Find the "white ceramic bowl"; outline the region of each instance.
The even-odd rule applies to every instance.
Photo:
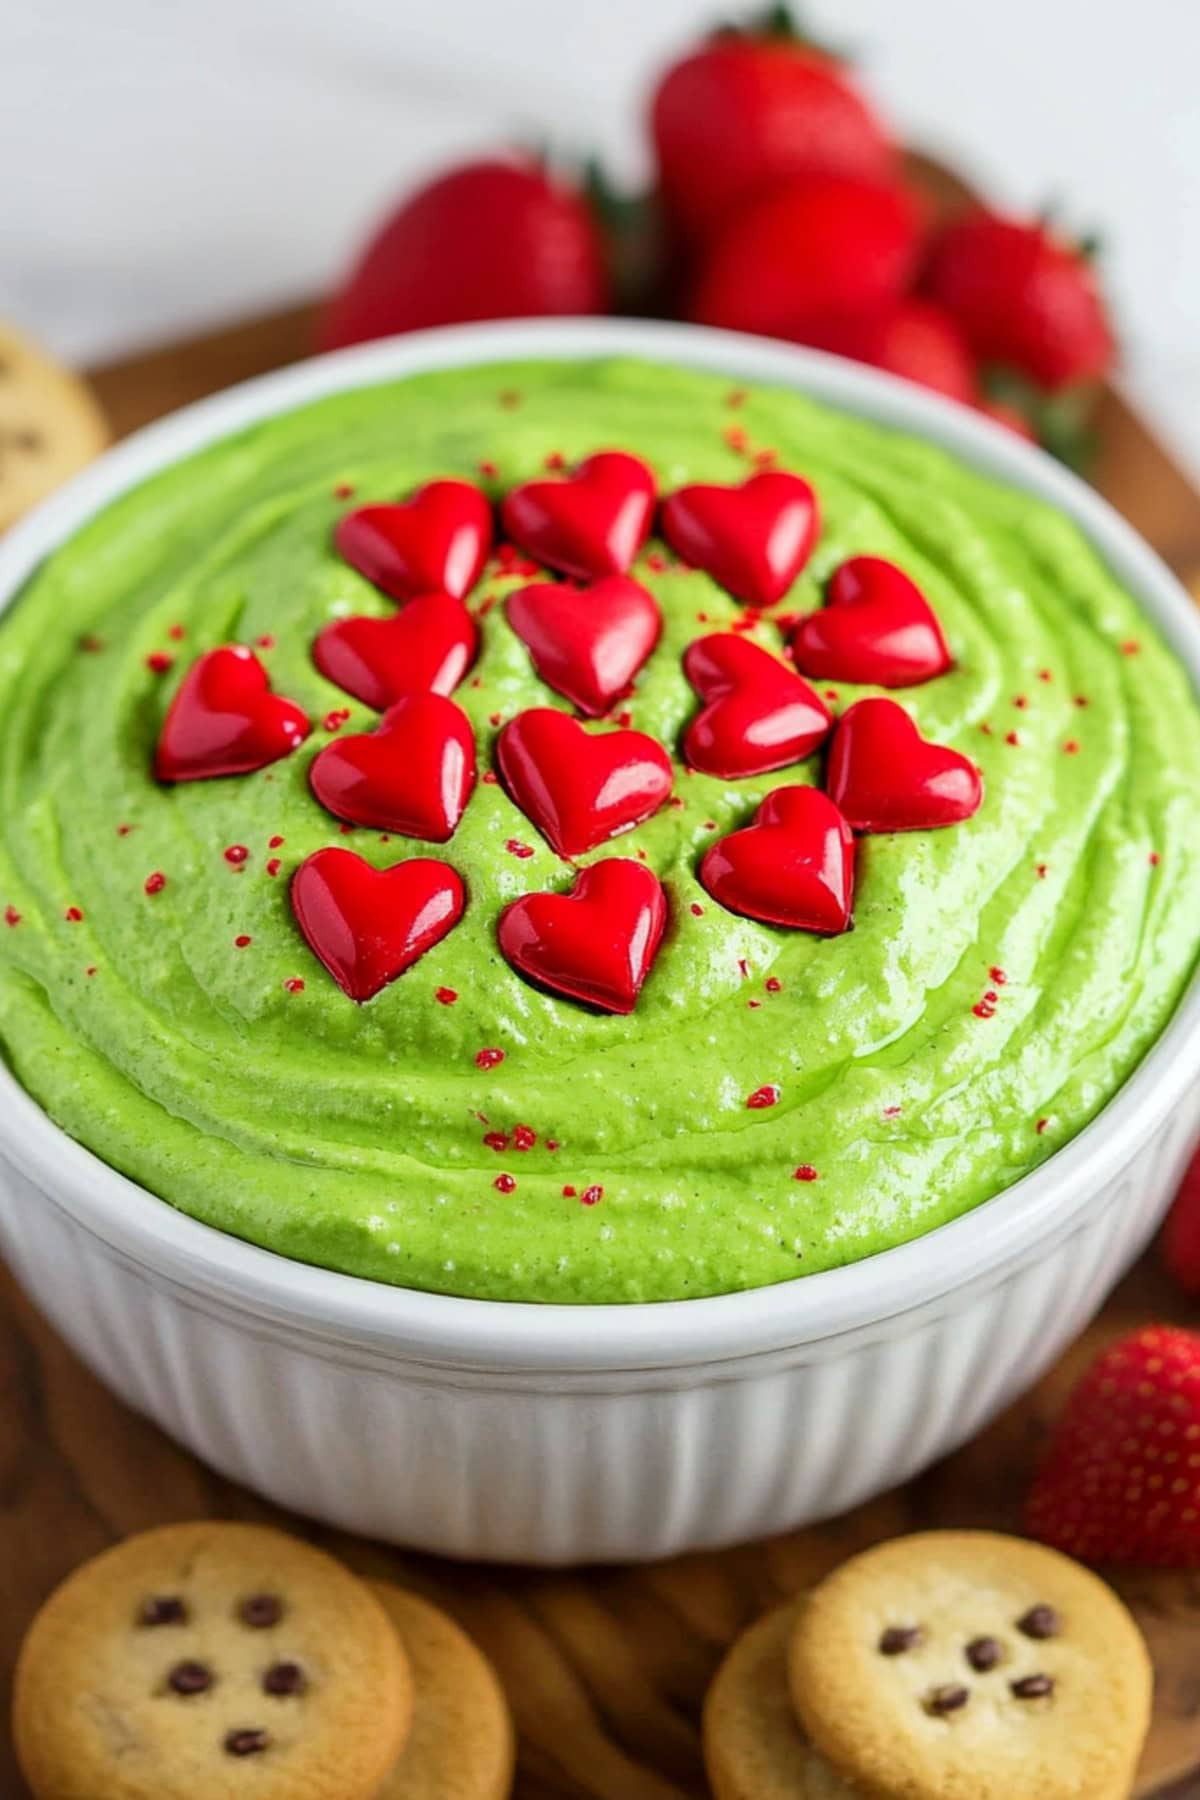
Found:
[[[552,1562],[655,1557],[762,1536],[834,1513],[908,1477],[970,1436],[1042,1371],[1087,1321],[1154,1231],[1200,1131],[1200,983],[1145,1061],[1096,1120],[1036,1172],[957,1221],[862,1263],[766,1289],[674,1303],[582,1308],[476,1301],[392,1288],[288,1261],[197,1223],[122,1177],[56,1128],[7,1073],[0,1070],[0,1238],[18,1277],[73,1347],[124,1398],[221,1471],[295,1509],[361,1532],[456,1555]],[[434,368],[529,355],[562,359],[623,352],[719,370],[738,381],[779,383],[942,444],[976,467],[1049,500],[1075,519],[1177,649],[1200,685],[1200,620],[1170,572],[1100,498],[1049,459],[967,410],[847,362],[757,340],[669,325],[584,321],[472,327],[421,334],[313,361],[193,406],[117,447],[13,532],[0,549],[0,605],[44,557],[118,493],[219,436],[333,391]]]

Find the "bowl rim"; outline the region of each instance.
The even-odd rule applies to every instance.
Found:
[[[1127,1164],[1200,1077],[1200,973],[1156,1043],[1100,1113],[1046,1163],[988,1201],[913,1240],[857,1262],[768,1287],[682,1300],[598,1305],[484,1300],[403,1288],[295,1261],[201,1223],[118,1172],[55,1125],[6,1067],[0,1066],[0,1154],[83,1227],[126,1261],[225,1312],[249,1314],[309,1335],[442,1365],[564,1373],[702,1366],[837,1337],[924,1307],[1037,1253],[1038,1245],[1069,1230],[1118,1166]],[[6,607],[44,558],[101,508],[151,475],[219,438],[335,392],[435,370],[522,359],[571,360],[627,356],[723,373],[732,381],[787,386],[875,422],[931,440],[982,472],[1048,501],[1073,519],[1172,645],[1200,690],[1200,618],[1190,598],[1159,557],[1102,497],[1039,450],[983,416],[898,378],[826,354],[744,335],[664,322],[580,319],[515,321],[440,328],[323,355],[224,390],[147,426],[111,450],[19,523],[0,545],[0,609]]]

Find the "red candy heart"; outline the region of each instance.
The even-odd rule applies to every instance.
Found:
[[[810,787],[784,787],[767,795],[750,825],[718,841],[704,854],[699,873],[700,881],[713,898],[729,910],[766,923],[828,934],[844,932],[851,919],[855,849],[853,834],[837,807],[821,790]]]
[[[381,712],[406,694],[430,691],[449,696],[474,660],[479,637],[474,620],[461,602],[442,592],[417,597],[399,613],[386,618],[358,616],[332,622],[321,631],[313,645],[313,660],[321,673],[365,704]]]
[[[293,702],[271,693],[268,673],[253,652],[242,645],[217,648],[201,656],[188,671],[169,708],[160,735],[155,758],[155,773],[158,780],[177,782],[253,772],[291,753],[307,736],[311,728],[307,714]]]
[[[808,561],[819,531],[819,506],[813,488],[800,477],[785,472],[763,472],[736,486],[694,485],[682,488],[663,501],[661,518],[664,537],[687,563],[704,571],[737,598],[755,607],[769,607],[782,597]]]
[[[653,474],[640,459],[621,451],[598,452],[584,460],[572,474],[560,479],[531,481],[511,491],[502,502],[502,522],[505,532],[541,563],[581,580],[625,573],[649,534],[657,490]]]
[[[828,583],[825,607],[802,619],[791,641],[795,663],[805,674],[822,678],[900,688],[929,680],[952,668],[952,660],[937,619],[924,595],[900,568],[883,558],[860,555],[841,564]]]
[[[931,829],[961,822],[977,812],[983,797],[981,776],[975,764],[957,751],[926,741],[902,706],[886,698],[867,698],[852,705],[838,723],[832,742],[827,771],[827,791],[854,830],[868,832],[893,832]]]
[[[658,643],[662,623],[658,605],[646,589],[630,578],[608,577],[582,588],[552,583],[525,587],[510,595],[505,606],[509,623],[528,648],[538,676],[588,716],[600,716],[624,692]]]
[[[653,962],[666,925],[666,897],[660,881],[644,864],[628,859],[605,859],[579,872],[570,894],[538,893],[520,898],[506,908],[499,919],[498,940],[505,959],[520,973],[549,990],[613,1013],[630,1013]]]
[[[308,944],[342,989],[356,1002],[364,1002],[398,977],[449,932],[463,915],[465,888],[457,872],[446,863],[432,858],[415,858],[378,870],[352,851],[331,846],[311,854],[297,869],[289,889],[293,913]]]
[[[673,785],[673,769],[667,753],[655,739],[634,730],[617,730],[592,736],[570,716],[544,707],[522,712],[505,726],[497,742],[497,762],[511,797],[561,857],[576,857],[648,818],[667,800]]]
[[[717,632],[690,644],[684,658],[684,673],[707,703],[689,726],[684,737],[684,757],[694,769],[724,779],[735,779],[779,769],[806,757],[823,741],[833,721],[827,708],[807,683],[762,647],[738,635]]]
[[[344,516],[335,529],[335,543],[342,557],[383,592],[400,601],[441,590],[460,600],[471,590],[482,570],[492,539],[492,511],[486,496],[471,484],[457,480],[437,480],[422,487],[405,503],[367,505]]]
[[[475,740],[467,715],[451,700],[435,692],[404,696],[386,712],[375,732],[336,739],[319,753],[310,767],[310,785],[318,801],[331,813],[352,823],[440,843],[452,836],[476,781]]]

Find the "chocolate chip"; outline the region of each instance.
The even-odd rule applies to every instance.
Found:
[[[143,1601],[138,1616],[138,1624],[149,1627],[185,1623],[188,1616],[186,1606],[179,1596],[154,1596]]]
[[[284,1661],[272,1665],[264,1674],[262,1683],[263,1689],[266,1693],[277,1696],[290,1696],[302,1693],[306,1686],[305,1675],[300,1665],[294,1662]]]
[[[242,1757],[262,1752],[268,1748],[270,1741],[270,1734],[263,1729],[253,1728],[231,1730],[224,1739],[224,1750],[233,1756]]]
[[[929,1691],[924,1702],[926,1711],[935,1716],[944,1716],[960,1709],[968,1703],[969,1691],[965,1686],[954,1684],[944,1684]]]
[[[278,1623],[282,1616],[284,1606],[277,1596],[263,1593],[247,1597],[242,1603],[239,1609],[239,1616],[244,1624],[256,1629],[268,1628]]]
[[[204,1664],[189,1660],[177,1664],[169,1671],[168,1682],[173,1691],[182,1696],[189,1696],[207,1691],[213,1685],[213,1677],[211,1672]]]
[[[995,1668],[1003,1658],[1003,1647],[997,1639],[987,1636],[981,1636],[968,1643],[965,1650],[965,1655],[970,1665],[976,1672],[985,1673]]]
[[[878,1650],[880,1654],[891,1657],[901,1654],[919,1645],[922,1640],[922,1633],[920,1627],[910,1626],[890,1626],[883,1631],[878,1642]]]
[[[1017,1629],[1031,1639],[1044,1640],[1056,1637],[1062,1631],[1062,1619],[1054,1607],[1044,1604],[1039,1604],[1030,1608],[1017,1622]]]
[[[1010,1682],[1010,1690],[1014,1696],[1021,1699],[1033,1699],[1047,1696],[1052,1693],[1055,1685],[1053,1677],[1043,1673],[1036,1673]]]

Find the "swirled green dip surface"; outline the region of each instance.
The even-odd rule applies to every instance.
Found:
[[[686,1297],[775,1282],[851,1261],[914,1237],[994,1196],[1076,1134],[1123,1082],[1164,1026],[1193,971],[1200,933],[1200,715],[1183,670],[1070,522],[928,447],[783,392],[751,390],[736,411],[721,379],[628,361],[504,366],[439,374],[328,399],[224,441],[121,498],[47,562],[0,626],[0,913],[0,1033],[13,1069],[54,1119],[103,1158],[185,1212],[286,1255],[394,1283],[476,1296],[582,1302]],[[333,552],[332,527],[346,506],[399,497],[441,474],[479,479],[495,495],[561,457],[617,446],[644,456],[665,490],[689,480],[737,481],[748,470],[731,424],[816,485],[825,521],[818,551],[780,610],[808,610],[837,562],[860,551],[893,557],[921,584],[943,623],[956,669],[900,696],[927,735],[970,752],[986,777],[983,809],[954,829],[861,840],[854,930],[828,941],[730,916],[697,885],[700,854],[783,781],[818,781],[819,761],[739,784],[678,772],[678,805],[594,854],[645,855],[670,895],[669,935],[632,1016],[601,1016],[527,986],[496,952],[495,918],[510,898],[573,879],[496,783],[481,782],[445,855],[466,878],[469,911],[452,935],[363,1008],[349,1002],[304,945],[287,904],[289,875],[318,846],[345,843],[381,866],[430,847],[337,827],[310,795],[307,776],[333,708],[350,708],[343,731],[370,729],[375,716],[317,675],[309,647],[329,618],[392,606]],[[307,707],[316,729],[291,758],[248,776],[160,788],[150,776],[153,749],[169,699],[196,654],[229,640],[257,644],[277,689]],[[689,640],[738,618],[739,607],[703,575],[667,565],[654,542],[633,571],[660,599],[666,632],[626,707],[633,723],[674,747],[697,704],[680,667]],[[483,654],[459,692],[488,768],[499,722],[529,705],[566,705],[539,681],[497,603],[482,620]],[[766,620],[751,635],[779,652],[783,636]],[[770,1083],[778,1104],[749,1109],[746,1097]],[[493,572],[472,604],[513,585]],[[504,1050],[497,1067],[476,1067],[482,1048]]]

